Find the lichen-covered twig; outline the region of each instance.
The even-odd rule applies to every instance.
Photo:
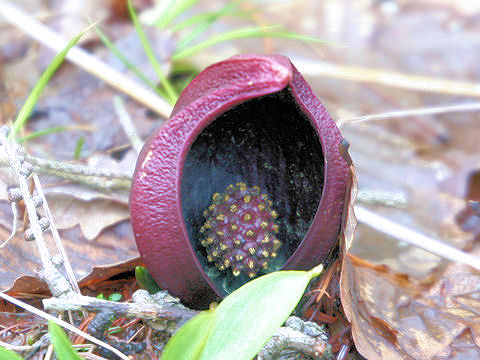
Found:
[[[110,301],[79,295],[64,299],[54,298],[44,299],[43,303],[45,310],[50,311],[83,310],[91,312],[110,311],[116,316],[120,317],[135,318],[140,318],[148,320],[165,320],[172,321],[178,324],[182,324],[192,317],[197,314],[197,312],[184,307],[177,303],[173,303],[163,299],[154,302],[147,301],[147,297],[144,290],[138,290],[134,296],[134,303],[127,303]]]
[[[300,318],[292,316],[287,321],[284,327],[279,328],[269,341],[258,354],[258,360],[285,360],[294,358],[292,355],[302,354],[314,360],[324,360],[333,358],[331,349],[326,336],[322,328],[316,324],[311,322],[303,322]]]
[[[115,190],[129,190],[131,182],[131,174],[117,170],[97,168],[78,164],[72,164],[58,161],[39,158],[26,154],[24,160],[33,165],[33,172],[44,174],[51,175],[96,189],[96,190],[109,192]],[[7,157],[0,155],[0,166],[10,166]]]
[[[57,161],[39,158],[26,154],[25,160],[29,162],[33,165],[46,170],[53,170],[57,172],[61,172],[76,175],[80,175],[88,177],[103,177],[113,179],[131,180],[131,174],[126,172],[117,170],[109,169],[105,169],[94,167],[77,164],[73,164]]]
[[[111,346],[80,330],[71,324],[68,323],[51,315],[36,308],[4,293],[0,292],[0,297],[7,301],[12,303],[21,308],[22,308],[47,320],[51,320],[64,328],[80,336],[93,343],[108,349],[114,353],[122,359],[126,360],[130,360],[129,358],[119,351]]]
[[[47,202],[45,197],[43,191],[42,187],[37,175],[33,174],[33,179],[35,187],[41,200],[41,205],[50,224],[50,229],[58,249],[62,258],[63,264],[66,271],[69,282],[73,290],[78,294],[80,294],[80,289],[74,273],[67,255],[62,243],[56,227],[54,224],[54,220]]]
[[[25,204],[26,209],[30,223],[29,231],[34,238],[38,249],[42,266],[42,271],[41,275],[47,284],[53,296],[60,297],[74,293],[73,289],[65,278],[57,269],[48,250],[43,234],[43,230],[36,212],[36,205],[30,192],[27,180],[33,170],[31,164],[25,161],[23,155],[18,153],[15,144],[10,144],[7,139],[7,135],[9,131],[8,127],[4,126],[0,128],[0,142],[7,156],[11,168],[14,172],[18,180],[20,192]]]

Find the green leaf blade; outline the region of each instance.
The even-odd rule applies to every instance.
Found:
[[[200,313],[191,319],[177,331],[167,344],[162,354],[161,360],[176,360],[180,359],[185,360],[198,360],[201,352],[205,345],[214,319],[214,312],[211,310]]]
[[[61,327],[54,322],[50,320],[48,324],[48,329],[55,352],[59,360],[80,360],[82,359],[76,352],[67,336],[61,328]]]
[[[201,354],[200,360],[220,360],[234,357],[238,360],[245,360],[252,359],[273,334],[285,321],[291,313],[301,298],[311,278],[318,275],[318,271],[280,271],[263,276],[246,284],[231,294],[216,308],[214,321],[206,344]]]
[[[22,360],[22,358],[17,354],[1,346],[0,347],[0,360]]]

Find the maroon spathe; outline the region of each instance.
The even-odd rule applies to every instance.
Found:
[[[182,171],[186,156],[192,144],[205,127],[221,115],[233,107],[250,99],[276,93],[288,87],[299,108],[307,117],[316,131],[322,147],[324,159],[324,183],[319,205],[313,220],[303,240],[285,264],[282,269],[309,269],[322,261],[336,244],[343,208],[348,167],[338,150],[342,138],[336,125],[304,79],[287,58],[278,55],[268,56],[245,54],[236,56],[208,67],[195,78],[182,93],[172,113],[170,120],[150,136],[139,157],[133,180],[130,198],[131,219],[137,245],[143,260],[152,275],[162,288],[168,289],[172,295],[180,297],[185,303],[199,307],[206,306],[220,294],[204,271],[190,243],[182,213],[181,192]]]

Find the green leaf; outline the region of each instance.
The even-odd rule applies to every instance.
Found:
[[[209,332],[208,338],[199,360],[221,360],[231,358],[233,354],[236,360],[248,360],[253,358],[273,334],[287,319],[301,298],[310,280],[321,272],[322,267],[320,266],[308,272],[304,271],[279,271],[258,278],[245,284],[225,298],[215,310],[214,322]]]
[[[164,88],[167,94],[167,99],[171,104],[175,103],[177,99],[177,95],[172,85],[164,74],[160,64],[157,59],[151,46],[145,34],[134,9],[131,0],[127,0],[127,5],[128,11],[133,23],[140,41],[144,49],[144,51],[152,66],[155,71],[160,82]]]
[[[109,301],[113,301],[117,302],[121,300],[122,299],[122,295],[119,293],[113,293],[109,295],[108,299]]]
[[[211,310],[200,313],[191,319],[178,330],[168,342],[161,356],[161,360],[176,360],[180,359],[185,360],[196,360],[198,359],[208,337],[210,329],[213,323],[215,313]]]
[[[17,116],[14,122],[12,131],[8,138],[10,139],[14,138],[26,123],[35,105],[48,82],[64,60],[69,50],[77,43],[88,28],[83,31],[72,39],[62,51],[57,54],[42,74],[32,90]]]
[[[22,360],[22,358],[17,354],[5,348],[0,346],[0,360]]]
[[[286,320],[300,300],[310,280],[321,273],[323,267],[320,265],[310,271],[279,271],[258,278],[247,283],[226,297],[215,310],[201,313],[185,324],[168,342],[161,360],[179,359],[188,360],[218,360],[231,359],[233,355],[236,360],[248,360],[253,358],[273,334]]]
[[[146,268],[141,266],[137,266],[135,269],[135,277],[140,287],[141,288],[147,290],[150,294],[154,294],[160,291],[161,291],[161,289],[150,274]]]
[[[79,360],[83,359],[76,353],[70,341],[61,327],[54,322],[50,320],[48,324],[48,328],[51,339],[56,355],[59,360]]]

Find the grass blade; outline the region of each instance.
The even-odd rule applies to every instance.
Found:
[[[17,116],[12,127],[12,131],[9,136],[10,140],[15,138],[18,133],[25,125],[32,112],[34,107],[45,87],[58,68],[63,62],[68,52],[80,39],[89,27],[71,39],[65,48],[57,54],[42,74],[32,90]]]
[[[173,32],[177,32],[186,28],[206,22],[208,22],[212,19],[216,20],[221,17],[230,15],[238,17],[249,18],[248,15],[253,11],[240,11],[236,8],[237,2],[234,2],[227,5],[220,10],[216,11],[202,13],[193,16],[171,27],[170,30]]]
[[[218,35],[212,37],[200,43],[190,47],[186,49],[177,49],[174,54],[172,58],[174,61],[179,60],[186,57],[194,54],[206,48],[219,43],[236,39],[254,37],[264,37],[270,31],[274,29],[278,29],[280,26],[275,25],[273,26],[256,27],[239,29],[231,31]]]
[[[190,8],[198,2],[198,0],[171,0],[165,8],[166,10],[162,13],[160,17],[156,23],[160,28],[164,28],[168,26],[176,17],[184,12]]]
[[[20,143],[34,139],[38,137],[39,137],[53,133],[56,133],[65,131],[69,128],[65,126],[56,126],[58,127],[53,127],[48,129],[42,130],[37,131],[31,134],[16,140]]]
[[[174,104],[177,98],[177,95],[172,85],[164,74],[160,64],[157,59],[149,42],[142,28],[132,4],[131,0],[127,0],[128,11],[136,30],[143,47],[146,55],[155,71],[159,80],[166,92],[167,96],[167,100],[172,104]]]
[[[98,35],[104,44],[123,64],[126,67],[131,71],[143,82],[152,89],[158,93],[159,93],[158,89],[155,84],[151,81],[130,62],[121,52],[110,40],[101,30],[98,26],[95,26],[95,29]]]
[[[179,51],[184,49],[191,43],[207,30],[221,17],[230,14],[237,16],[241,16],[239,15],[247,13],[237,11],[238,1],[233,2],[225,6],[220,10],[215,12],[203,13],[192,17],[188,19],[184,22],[182,26],[188,24],[187,26],[197,23],[199,24],[192,32],[180,40],[177,46],[176,50]]]
[[[74,160],[79,160],[80,158],[81,153],[83,146],[85,142],[85,138],[86,137],[82,136],[78,139],[75,149],[74,154]]]
[[[244,38],[265,37],[274,37],[295,39],[305,41],[336,45],[330,42],[311,37],[298,34],[284,29],[276,31],[281,26],[275,25],[271,26],[245,28],[232,31],[212,37],[200,43],[185,49],[181,49],[176,51],[172,58],[175,61],[192,55],[206,48],[219,43],[236,39]]]

